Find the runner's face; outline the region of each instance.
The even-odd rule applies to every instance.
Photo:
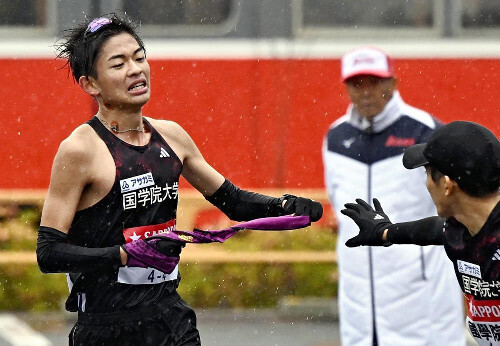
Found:
[[[103,45],[96,61],[97,74],[98,78],[94,82],[99,92],[100,99],[107,105],[120,108],[135,107],[141,107],[148,102],[150,95],[150,68],[145,56],[145,53],[133,36],[127,33],[122,33],[108,39]]]
[[[387,103],[391,99],[397,83],[395,78],[384,78],[368,75],[360,75],[347,79],[345,82],[348,94],[353,104],[361,115],[371,121],[371,119],[382,111]]]

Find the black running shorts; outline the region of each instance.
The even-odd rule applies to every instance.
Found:
[[[112,345],[123,346],[133,345],[138,346],[197,346],[201,345],[199,333],[196,327],[196,317],[192,308],[174,292],[171,299],[163,300],[154,306],[142,307],[140,309],[108,313],[79,313],[78,320],[69,335],[69,346],[108,346]]]

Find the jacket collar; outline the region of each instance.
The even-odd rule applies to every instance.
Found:
[[[348,123],[357,128],[363,131],[365,131],[377,133],[382,131],[391,125],[401,116],[404,103],[398,91],[395,90],[392,97],[381,112],[374,117],[371,125],[368,120],[359,114],[356,108],[351,103],[347,108]]]

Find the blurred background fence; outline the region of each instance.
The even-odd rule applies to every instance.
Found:
[[[186,300],[198,308],[225,307],[229,308],[274,307],[289,296],[333,298],[336,293],[336,257],[334,251],[335,236],[325,223],[302,230],[282,232],[262,232],[242,231],[225,244],[188,245],[183,251],[180,270],[183,278],[179,291]],[[43,191],[16,191],[3,191],[0,195],[0,310],[46,311],[62,309],[62,304],[68,293],[65,275],[59,274],[44,275],[37,269],[35,251],[36,233],[44,196]],[[225,216],[192,190],[181,191],[178,217],[180,229],[190,229],[194,227],[202,229],[226,227],[230,222]],[[308,196],[324,201],[323,194],[310,192]],[[276,194],[281,191],[266,191]]]

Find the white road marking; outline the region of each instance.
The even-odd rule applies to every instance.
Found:
[[[13,346],[51,346],[52,344],[46,337],[30,328],[25,322],[17,318],[13,315],[4,313],[5,314],[0,314],[0,337],[9,343]]]

